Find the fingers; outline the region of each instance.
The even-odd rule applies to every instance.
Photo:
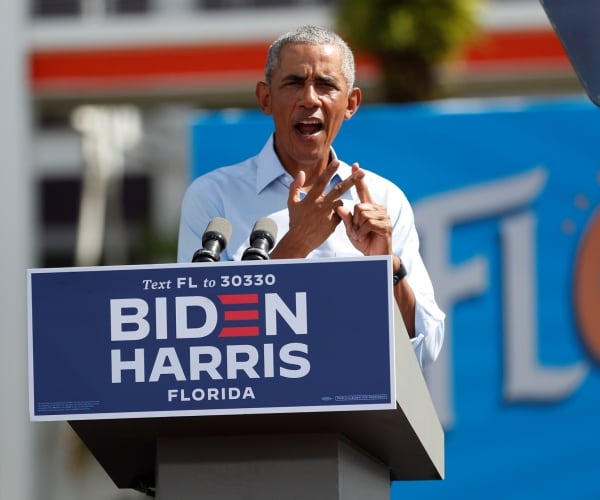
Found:
[[[336,213],[344,223],[348,231],[352,228],[353,220],[353,216],[351,212],[345,207],[342,204],[337,207],[336,207],[335,211]]]
[[[362,176],[357,177],[355,184],[358,196],[361,202],[368,203],[372,203],[373,201],[370,192],[364,179],[364,172]],[[358,163],[353,163],[352,168],[353,174],[357,172],[362,172]]]
[[[372,232],[383,235],[388,233],[391,227],[391,222],[387,210],[383,206],[375,204],[362,203],[355,206],[352,222],[358,234],[362,234],[363,235]]]
[[[302,197],[302,192],[306,182],[306,172],[300,171],[290,186],[288,202],[288,206],[299,203],[304,199],[307,202],[315,202],[322,207],[332,211],[335,214],[339,215],[338,210],[343,204],[341,196],[354,186],[356,186],[361,202],[365,201],[370,202],[371,196],[369,191],[364,181],[365,173],[356,162],[352,167],[352,172],[350,176],[334,185],[326,195],[323,194],[337,170],[340,164],[338,160],[334,159],[329,163],[324,171],[319,175],[314,184],[306,194]],[[344,215],[351,218],[347,223],[361,224],[355,212],[354,216],[346,210]]]
[[[288,203],[292,202],[296,203],[301,201],[301,191],[304,186],[306,178],[305,172],[301,170],[296,177],[290,186],[289,193]]]
[[[349,177],[341,181],[332,187],[331,191],[324,197],[326,202],[333,202],[333,200],[337,200],[353,186],[356,186],[360,182],[364,182],[361,180],[365,177],[365,172],[359,168],[353,168],[352,173]]]
[[[336,213],[343,223],[345,227],[347,233],[351,241],[356,239],[357,237],[356,233],[356,229],[353,222],[353,216],[352,212],[342,205],[336,208]]]
[[[331,179],[336,172],[339,166],[339,160],[333,159],[327,166],[323,172],[319,175],[307,196],[308,197],[315,199],[321,196],[325,190]]]

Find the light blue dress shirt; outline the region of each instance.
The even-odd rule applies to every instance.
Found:
[[[259,154],[240,163],[211,171],[195,179],[186,191],[182,204],[178,248],[178,262],[191,262],[194,252],[202,247],[202,236],[209,222],[215,217],[223,217],[231,223],[233,230],[227,246],[221,255],[221,260],[240,260],[244,251],[249,245],[249,236],[256,221],[263,217],[269,217],[276,222],[278,229],[277,240],[287,233],[289,226],[287,203],[292,176],[285,171],[274,150],[273,136],[271,136]],[[419,241],[414,222],[413,211],[404,193],[394,184],[373,172],[366,171],[365,179],[374,202],[386,206],[393,225],[393,246],[395,254],[399,256],[407,270],[407,279],[416,297],[415,336],[411,341],[421,366],[425,366],[435,360],[442,346],[444,331],[444,315],[435,302],[432,284],[419,252]],[[309,254],[307,258],[342,257],[355,257],[363,255],[348,240],[344,224],[340,223],[328,240]],[[351,166],[341,161],[338,170],[331,182],[329,188],[351,175]],[[360,201],[356,191],[353,187],[342,196],[343,204],[351,210]]]

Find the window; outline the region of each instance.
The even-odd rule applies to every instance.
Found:
[[[80,0],[33,0],[32,5],[32,14],[37,17],[68,16],[75,16],[81,14],[81,5]]]
[[[296,7],[316,5],[332,5],[336,0],[196,0],[196,5],[199,10],[220,10],[243,9],[270,7]]]
[[[151,7],[151,0],[32,0],[32,15],[36,17],[71,16],[79,16],[85,13],[93,13],[97,15],[109,14],[110,15],[147,13]]]
[[[107,0],[107,11],[110,13],[122,14],[137,13],[144,13],[149,11],[149,0]]]

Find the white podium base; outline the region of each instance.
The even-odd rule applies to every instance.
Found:
[[[160,500],[312,500],[389,500],[391,475],[389,468],[360,449],[339,434],[333,433],[302,433],[296,434],[206,436],[202,437],[159,437],[157,445],[156,497]]]

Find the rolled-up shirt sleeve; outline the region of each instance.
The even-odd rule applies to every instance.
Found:
[[[437,306],[426,308],[417,300],[415,316],[415,337],[411,341],[415,354],[421,366],[425,367],[433,363],[439,354],[443,344],[445,315]]]
[[[396,200],[396,211],[392,210],[391,215],[393,219],[393,240],[394,252],[399,256],[407,270],[407,279],[414,293],[416,302],[415,313],[415,336],[410,340],[421,367],[425,367],[434,362],[440,353],[444,338],[444,328],[445,314],[439,307],[435,300],[433,285],[419,251],[419,239],[415,225],[413,210],[403,192],[399,190],[394,196]]]

